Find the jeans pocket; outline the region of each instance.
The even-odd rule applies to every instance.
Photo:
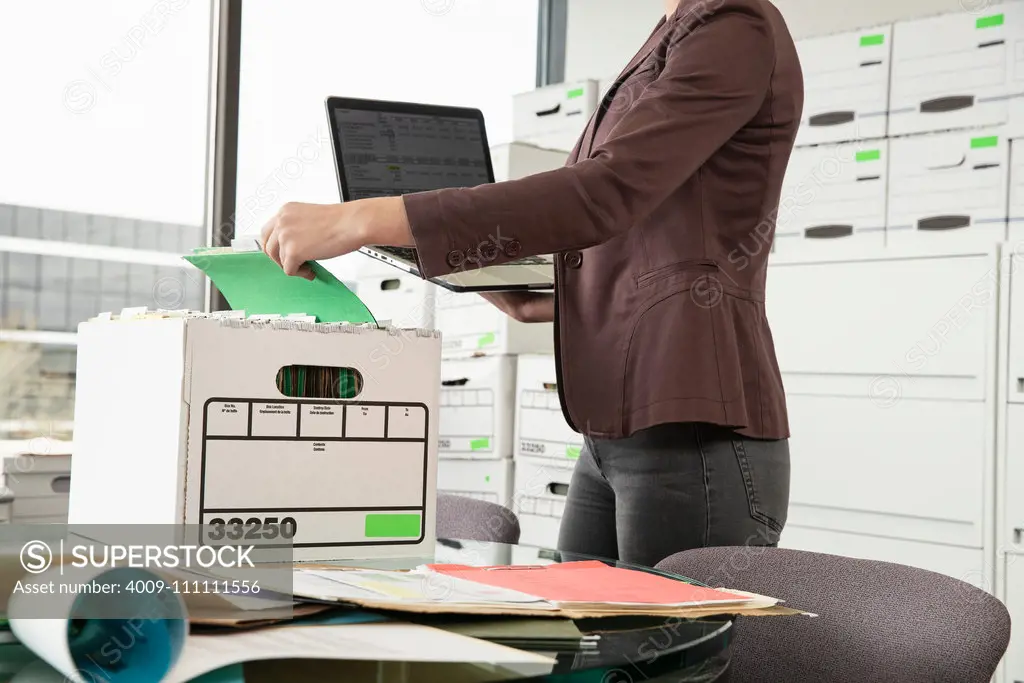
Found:
[[[767,441],[746,439],[732,439],[733,449],[744,481],[751,517],[776,533],[781,534],[786,522],[788,514],[790,481],[790,458],[788,440]]]

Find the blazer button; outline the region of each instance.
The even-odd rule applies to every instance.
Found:
[[[582,254],[576,250],[572,252],[568,252],[565,256],[565,263],[569,268],[578,269],[582,263]]]
[[[480,248],[480,254],[482,259],[487,262],[492,262],[498,257],[498,247],[492,243],[488,242]]]
[[[475,264],[479,264],[481,260],[481,253],[480,249],[476,248],[471,248],[466,251],[465,258],[468,262]]]
[[[512,239],[505,245],[503,250],[505,255],[510,258],[515,258],[520,254],[522,249],[521,244],[518,240]]]
[[[465,261],[465,254],[459,250],[452,250],[447,255],[447,262],[450,267],[456,268],[462,265]]]

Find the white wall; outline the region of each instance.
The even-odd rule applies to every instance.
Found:
[[[616,75],[642,45],[664,11],[664,0],[569,0],[566,57],[566,80],[585,78],[603,78]],[[994,4],[989,0],[775,0],[796,39],[833,33],[929,15],[966,10],[980,12]]]

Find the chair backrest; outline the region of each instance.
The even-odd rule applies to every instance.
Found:
[[[520,537],[520,525],[517,516],[509,509],[497,504],[450,494],[439,494],[437,501],[437,523],[436,530],[438,538],[458,539],[516,544]]]
[[[965,582],[928,571],[895,564],[769,547],[718,547],[681,552],[660,562],[656,567],[716,587],[726,587],[780,598],[791,606],[819,615],[814,618],[801,616],[741,618],[737,621],[728,683],[759,681],[862,683],[870,681],[988,683],[1008,646],[1011,619],[1001,601]]]

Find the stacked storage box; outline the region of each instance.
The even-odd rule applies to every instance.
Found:
[[[515,482],[515,507],[521,526],[520,546],[514,549],[513,558],[517,563],[544,563],[553,560],[552,550],[556,547],[560,523],[573,468],[582,448],[582,437],[571,429],[564,418],[558,396],[555,361],[553,355],[524,355],[519,358],[516,395]]]
[[[0,486],[0,524],[10,524],[11,522],[13,510],[13,495],[9,489]]]
[[[14,497],[10,513],[10,522],[17,524],[65,524],[68,520],[69,498],[71,475],[71,455],[36,455],[26,454],[10,458],[5,458],[3,462],[4,485]]]
[[[475,294],[458,294],[442,289],[436,289],[436,325],[442,334],[443,357],[441,375],[438,490],[496,503],[513,509],[513,443],[515,415],[517,359],[520,354],[550,352],[553,344],[552,324],[524,324],[511,319],[488,302]],[[519,142],[492,148],[491,155],[497,182],[514,179],[562,167],[567,154]],[[492,550],[494,563],[510,561],[508,550]]]
[[[599,83],[593,79],[553,85],[516,95],[513,100],[513,135],[516,142],[528,143],[543,148],[568,152],[572,150],[599,104]]]

